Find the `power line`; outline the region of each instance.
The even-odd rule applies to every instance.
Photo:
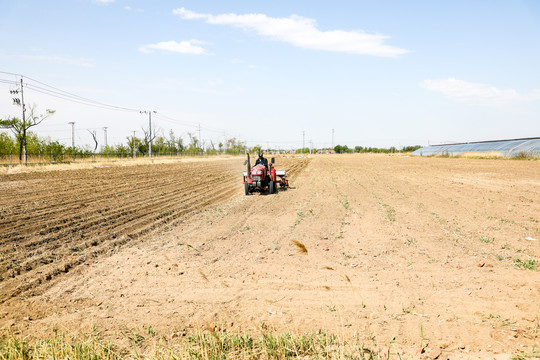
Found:
[[[76,103],[83,105],[110,110],[135,112],[139,112],[142,110],[110,104],[84,97],[61,89],[30,77],[24,76],[26,80],[26,87],[31,90],[42,94]],[[225,130],[197,122],[181,120],[159,113],[155,115],[170,121],[179,123],[198,128],[199,126],[203,129],[212,132],[221,133]],[[0,82],[13,85],[18,85],[18,81],[4,79],[0,79]],[[0,71],[0,74],[13,75],[11,76],[23,77],[23,75],[4,71]],[[39,84],[40,85],[33,84],[32,82]],[[29,84],[28,80],[32,80]]]
[[[13,85],[17,85],[19,83],[16,81],[1,79],[0,79],[0,83],[4,83]]]
[[[222,133],[226,130],[210,126],[202,123],[184,120],[180,120],[163,114],[159,112],[156,116],[165,120],[166,121],[184,124],[184,125],[193,127],[197,129],[198,129],[200,124],[201,128],[211,132]]]
[[[119,110],[132,111],[136,112],[141,110],[131,108],[114,105],[109,104],[94,100],[80,96],[52,86],[39,81],[32,78],[26,77],[26,78],[45,86],[49,87],[57,91],[65,94],[72,97],[77,98],[81,100],[86,101],[97,104],[98,105],[105,106],[117,109]]]
[[[63,93],[37,86],[33,84],[27,84],[28,88],[34,91],[47,95],[69,101],[77,103],[84,105],[110,110],[135,112],[140,110],[121,107],[100,102],[72,95],[64,95]]]
[[[10,75],[16,77],[25,78],[25,89],[31,91],[82,105],[108,110],[134,112],[139,112],[142,110],[110,104],[85,97],[76,94],[45,83],[35,79],[20,74],[3,71],[0,71],[0,74]],[[195,128],[197,132],[203,130],[210,132],[222,134],[225,130],[224,129],[208,125],[203,123],[185,120],[181,120],[161,113],[155,113],[156,116],[170,122],[178,123]],[[18,86],[19,84],[18,80],[0,79],[0,83],[4,83],[9,85]],[[74,134],[74,125],[72,125],[72,131]],[[198,140],[202,142],[202,138]]]
[[[23,76],[22,74],[18,74],[9,72],[0,71],[0,73],[4,74],[11,75],[19,77]]]

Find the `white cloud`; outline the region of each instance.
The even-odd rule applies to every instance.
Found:
[[[469,102],[484,105],[499,105],[515,103],[529,100],[540,99],[540,90],[534,90],[529,94],[521,94],[513,89],[500,89],[490,85],[478,83],[469,82],[452,78],[447,79],[429,80],[424,80],[420,85],[429,90],[441,93],[450,99],[462,102]]]
[[[93,2],[103,4],[113,3],[116,0],[93,0]]]
[[[197,45],[205,44],[204,42],[193,39],[193,40],[177,42],[175,41],[169,41],[161,42],[154,44],[144,45],[139,48],[139,51],[146,53],[150,53],[156,50],[171,52],[175,52],[179,53],[200,55],[209,53],[205,49]]]
[[[238,15],[233,13],[216,15],[198,13],[182,8],[174,9],[172,13],[183,19],[190,20],[203,20],[210,24],[227,25],[249,31],[253,31],[258,34],[279,41],[283,41],[302,48],[386,57],[396,57],[410,51],[384,44],[388,36],[380,34],[372,34],[361,31],[346,31],[340,30],[322,31],[316,28],[316,20],[295,15],[285,18],[275,18],[262,14],[252,14]]]

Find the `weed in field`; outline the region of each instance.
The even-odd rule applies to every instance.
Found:
[[[526,269],[536,271],[538,270],[537,260],[531,259],[521,260],[520,258],[516,258],[514,261],[514,265],[519,268],[522,269]]]
[[[386,215],[388,220],[392,222],[396,221],[396,212],[394,208],[386,204],[382,204],[383,206],[386,210]]]
[[[537,349],[536,345],[533,345],[533,347],[530,352],[521,352],[517,354],[512,358],[518,360],[536,359],[540,358],[540,350]]]
[[[421,334],[420,348],[423,348],[424,344],[424,341],[429,341],[430,339],[431,338],[426,338],[424,335],[423,325],[421,323],[420,328],[420,336]]]
[[[500,218],[499,221],[503,223],[513,223],[511,224],[516,223],[514,222],[516,221],[503,218]]]
[[[335,312],[336,310],[336,306],[334,305],[327,305],[329,304],[326,305],[329,311],[331,312]]]
[[[494,242],[494,240],[496,239],[483,236],[479,236],[480,241],[486,243],[490,243]]]
[[[304,212],[300,211],[297,211],[297,217],[294,225],[291,226],[291,228],[293,228],[301,223],[301,222],[305,216]]]

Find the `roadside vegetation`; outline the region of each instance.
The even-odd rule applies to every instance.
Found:
[[[364,360],[380,358],[376,345],[372,344],[373,350],[354,340],[346,341],[320,331],[302,334],[281,333],[277,334],[265,331],[257,337],[247,334],[231,333],[215,328],[189,335],[184,329],[165,336],[157,334],[150,326],[141,331],[127,330],[118,333],[114,340],[105,338],[100,332],[72,337],[58,333],[42,339],[25,337],[11,333],[0,334],[0,359],[22,360],[39,359],[76,359],[80,360],[101,359],[115,360],[128,358],[133,359],[253,359],[358,359]],[[386,348],[386,352],[397,354],[395,349]]]
[[[405,153],[412,152],[422,147],[420,145],[410,146],[406,146],[400,149],[393,146],[389,148],[364,147],[360,146],[355,146],[355,148],[350,148],[346,145],[336,145],[333,150],[338,154],[343,153]]]

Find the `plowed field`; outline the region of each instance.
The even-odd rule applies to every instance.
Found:
[[[49,285],[51,280],[88,260],[109,253],[117,247],[151,230],[182,221],[184,215],[196,212],[227,199],[238,192],[238,183],[242,169],[239,159],[208,162],[189,162],[170,165],[136,166],[28,173],[4,176],[0,185],[0,227],[1,231],[0,248],[0,303],[14,296],[33,296]]]
[[[183,329],[213,326],[238,331],[256,331],[262,327],[288,331],[324,330],[346,338],[354,335],[385,350],[396,349],[417,359],[420,346],[429,354],[459,358],[493,358],[498,355],[535,354],[540,328],[540,162],[530,161],[423,158],[366,155],[277,158],[277,167],[289,170],[292,188],[274,195],[243,195],[241,158],[204,161],[2,175],[0,207],[0,325],[36,334],[53,330],[84,331],[95,326],[111,334],[122,329],[150,326],[164,334]]]

